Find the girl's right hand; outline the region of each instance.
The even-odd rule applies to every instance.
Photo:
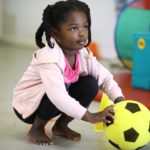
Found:
[[[95,124],[96,123],[103,122],[107,123],[111,123],[112,120],[114,120],[114,114],[113,105],[106,107],[103,111],[95,113],[91,113],[88,111],[86,112],[82,118],[82,120]]]

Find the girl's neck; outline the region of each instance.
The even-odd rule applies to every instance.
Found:
[[[67,57],[74,57],[76,55],[76,51],[71,51],[63,50],[64,55]]]
[[[61,47],[58,41],[56,40],[57,43],[61,48],[63,52],[66,57],[71,57],[75,56],[75,55],[77,51],[75,50],[66,50],[66,49]]]
[[[73,70],[75,68],[76,56],[76,52],[78,51],[69,51],[63,50],[63,52],[71,67]]]

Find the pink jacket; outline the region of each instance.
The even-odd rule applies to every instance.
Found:
[[[65,62],[64,55],[61,49],[54,40],[55,46],[52,50],[50,47],[46,46],[43,48],[38,50],[33,53],[33,58],[31,63],[27,70],[21,79],[17,84],[14,90],[13,101],[13,106],[21,115],[22,113],[23,118],[26,118],[32,114],[38,107],[44,94],[46,93],[52,102],[59,110],[72,117],[78,119],[82,118],[87,109],[80,105],[78,101],[68,95],[64,83],[64,76]],[[122,92],[117,83],[113,79],[112,74],[100,64],[92,54],[85,47],[79,51],[80,67],[80,74],[90,74],[94,76],[97,80],[98,84],[109,97],[113,100],[120,96],[123,96]]]

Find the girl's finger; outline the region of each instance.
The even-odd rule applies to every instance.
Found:
[[[111,124],[109,123],[113,122],[111,120],[103,119],[103,122]]]
[[[115,113],[115,112],[113,108],[113,106],[111,107],[107,107],[107,111],[112,112],[110,113]]]
[[[107,116],[108,117],[112,118],[113,119],[114,119],[114,115],[112,113],[108,113]]]

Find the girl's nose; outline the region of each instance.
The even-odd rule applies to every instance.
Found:
[[[86,31],[84,29],[80,29],[79,32],[79,37],[84,37],[86,35]]]

